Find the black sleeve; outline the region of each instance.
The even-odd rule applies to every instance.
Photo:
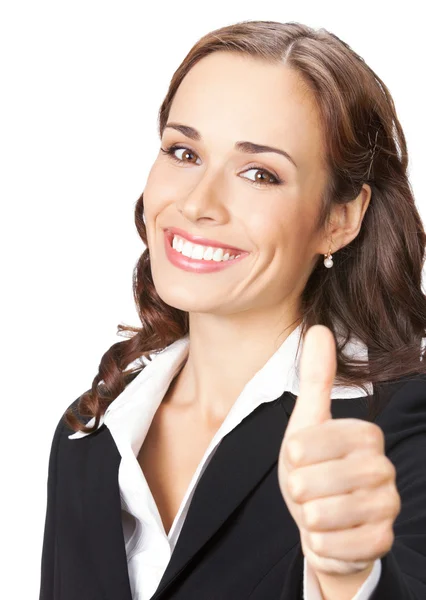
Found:
[[[47,491],[47,502],[43,542],[41,560],[41,568],[40,591],[39,600],[55,600],[55,569],[56,555],[55,551],[56,533],[56,494],[57,472],[57,458],[60,439],[65,426],[62,417],[55,430],[51,447],[48,468]]]
[[[391,551],[381,558],[382,572],[376,588],[371,596],[371,600],[426,600],[426,377],[421,375],[413,377],[397,391],[375,421],[385,433],[386,454],[396,468],[396,483],[401,499],[401,510],[394,523],[394,541]]]

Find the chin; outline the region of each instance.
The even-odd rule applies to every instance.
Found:
[[[202,289],[199,298],[195,297],[194,291],[192,291],[186,286],[181,287],[168,281],[153,281],[157,292],[162,301],[167,305],[185,312],[192,313],[211,313],[209,314],[219,313],[222,306],[222,302],[219,303],[207,295],[207,290],[202,294]]]

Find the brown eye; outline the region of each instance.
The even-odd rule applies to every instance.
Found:
[[[185,160],[185,162],[188,157],[194,157],[195,155],[192,151],[185,149],[177,149],[179,150],[183,150],[182,158],[179,160]],[[188,162],[192,162],[192,160],[190,158]]]
[[[161,151],[165,154],[169,155],[173,160],[179,163],[186,162],[193,163],[194,161],[190,158],[196,156],[196,154],[188,148],[174,145],[166,149],[161,148]],[[179,157],[174,153],[178,151],[183,151],[182,158]],[[189,157],[188,161],[186,159]]]
[[[263,168],[259,167],[252,167],[247,170],[243,173],[247,173],[254,170],[255,174],[254,179],[248,178],[256,185],[264,186],[271,185],[277,185],[283,182],[273,174],[267,170]]]
[[[257,172],[254,179],[246,178],[253,183],[253,185],[260,187],[264,187],[278,185],[282,184],[283,182],[280,178],[263,167],[256,166],[252,166],[243,173],[253,171]],[[187,162],[190,164],[196,164],[190,157],[197,157],[196,153],[186,147],[177,145],[173,145],[167,148],[160,148],[161,152],[168,156],[177,163],[181,164]],[[179,157],[174,153],[178,151],[183,151],[182,158]]]

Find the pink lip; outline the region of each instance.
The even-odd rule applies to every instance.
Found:
[[[211,247],[227,249],[231,250],[237,253],[242,253],[247,252],[242,249],[222,243],[218,241],[208,239],[200,236],[192,235],[181,229],[176,227],[169,227],[164,229],[167,232],[178,235],[191,242],[206,246],[211,246]]]
[[[172,241],[175,231],[165,230],[164,233],[164,241],[166,254],[171,263],[184,270],[192,272],[204,273],[213,272],[225,269],[230,266],[243,260],[249,253],[241,250],[241,255],[237,258],[231,260],[216,262],[216,261],[200,259],[195,259],[187,257],[176,251],[172,246]],[[181,235],[177,232],[176,230],[176,235]],[[216,245],[215,245],[215,247],[221,247]]]

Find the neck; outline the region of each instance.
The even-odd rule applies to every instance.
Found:
[[[207,425],[223,421],[234,403],[246,385],[265,364],[300,323],[302,319],[296,312],[288,316],[286,320],[278,321],[270,311],[266,320],[264,314],[258,319],[246,313],[230,318],[217,317],[217,315],[190,313],[189,324],[189,353],[181,369],[175,377],[165,399],[192,410],[201,421]]]

